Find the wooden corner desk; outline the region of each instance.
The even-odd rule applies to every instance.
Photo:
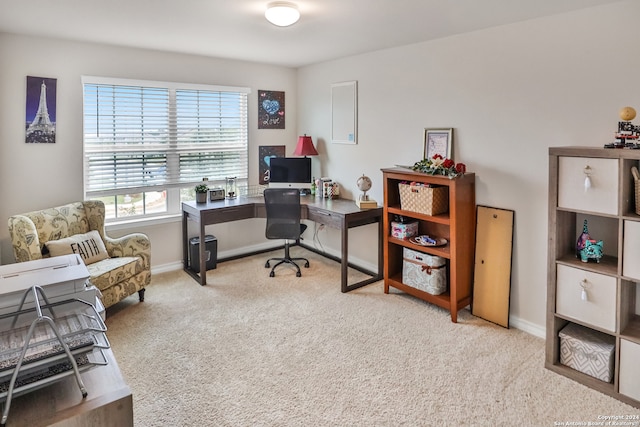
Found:
[[[310,220],[341,231],[341,258],[335,257],[303,243],[298,243],[301,247],[335,260],[341,262],[341,289],[343,293],[383,279],[383,223],[382,219],[383,211],[382,207],[361,210],[352,200],[338,199],[318,199],[308,196],[301,196],[301,218]],[[183,260],[184,270],[202,285],[206,285],[206,259],[205,238],[205,226],[209,225],[251,218],[266,218],[266,211],[263,197],[241,197],[203,203],[189,202],[182,202],[182,226]],[[374,223],[378,224],[378,262],[377,272],[373,272],[348,262],[348,233],[351,228]],[[200,275],[188,267],[188,219],[199,223],[199,239]],[[352,284],[348,284],[348,266],[372,277]],[[252,252],[245,255],[256,254]]]

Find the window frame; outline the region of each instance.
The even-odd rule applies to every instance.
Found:
[[[83,109],[82,113],[83,121],[83,192],[85,198],[114,197],[120,195],[162,191],[166,191],[166,211],[153,213],[144,213],[136,215],[109,217],[104,221],[108,224],[138,222],[148,220],[161,220],[179,215],[181,211],[181,202],[196,199],[182,198],[181,191],[186,190],[192,191],[194,186],[200,181],[183,181],[180,174],[180,162],[176,161],[170,162],[170,157],[176,158],[180,153],[185,151],[184,146],[178,145],[178,113],[176,105],[176,94],[181,91],[188,92],[196,91],[209,92],[213,94],[230,93],[238,95],[240,104],[239,127],[240,143],[236,146],[240,148],[239,157],[244,160],[240,170],[244,172],[244,176],[236,177],[236,182],[240,185],[246,185],[248,181],[249,169],[249,96],[252,90],[248,87],[227,86],[119,78],[92,76],[82,76]],[[124,86],[136,88],[158,88],[168,91],[169,99],[167,106],[167,121],[168,145],[164,150],[167,156],[167,175],[173,174],[173,181],[162,185],[142,185],[119,190],[115,188],[100,190],[88,190],[88,181],[88,153],[95,152],[88,149],[86,121],[87,122],[86,85]],[[224,179],[217,177],[206,176],[209,180],[209,185],[223,187],[225,183]],[[204,150],[210,149],[214,144],[209,140],[207,145],[203,146]],[[145,146],[136,146],[136,151],[145,151]],[[192,144],[192,152],[196,146]],[[114,154],[119,151],[113,150]]]

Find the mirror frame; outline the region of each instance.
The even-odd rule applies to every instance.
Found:
[[[358,113],[357,81],[346,81],[348,82],[335,83],[331,85],[331,141],[334,143],[351,144],[357,144],[357,119]]]

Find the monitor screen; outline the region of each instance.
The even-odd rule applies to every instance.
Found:
[[[307,157],[301,158],[295,157],[274,157],[270,159],[270,166],[269,187],[274,188],[310,188],[312,179],[311,163],[311,159]]]

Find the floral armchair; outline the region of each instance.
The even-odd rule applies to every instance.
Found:
[[[105,207],[102,201],[84,201],[71,203],[63,206],[16,215],[9,218],[8,224],[16,261],[23,262],[50,256],[63,255],[60,251],[61,247],[71,248],[68,253],[79,253],[87,265],[90,276],[89,280],[102,294],[102,303],[106,308],[137,292],[140,302],[144,301],[145,287],[149,285],[151,280],[150,263],[150,242],[147,236],[141,233],[134,233],[118,238],[109,238],[104,231]],[[86,253],[91,253],[91,257],[85,257]]]

